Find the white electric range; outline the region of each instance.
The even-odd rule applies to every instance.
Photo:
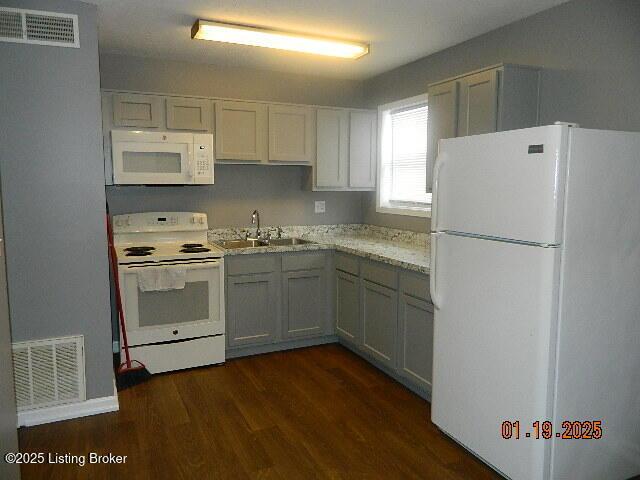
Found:
[[[207,214],[184,212],[149,212],[113,216],[112,223],[123,309],[131,357],[144,363],[151,374],[225,362],[224,264],[222,251],[207,242]]]

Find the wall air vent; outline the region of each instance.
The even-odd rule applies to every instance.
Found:
[[[85,380],[83,336],[75,336],[33,341],[12,343],[15,388],[18,411],[22,411],[68,403],[84,401],[86,397]]]
[[[79,48],[78,15],[71,14],[0,7],[0,41]]]

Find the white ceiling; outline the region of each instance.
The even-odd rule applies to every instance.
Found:
[[[343,78],[364,79],[391,69],[564,2],[565,0],[88,0],[99,6],[100,46],[102,53],[115,53],[220,65],[274,70]],[[255,25],[367,42],[371,44],[371,54],[356,60],[335,59],[267,49],[196,40],[190,39],[190,28],[197,18]]]

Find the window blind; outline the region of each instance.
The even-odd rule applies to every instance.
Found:
[[[427,136],[428,107],[424,105],[419,105],[391,112],[391,149],[390,170],[391,182],[389,196],[389,201],[398,203],[425,204],[430,202],[429,196],[426,192]]]

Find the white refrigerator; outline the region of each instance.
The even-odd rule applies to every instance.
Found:
[[[640,133],[590,130],[559,125],[442,140],[434,169],[431,253],[431,293],[435,309],[432,421],[444,432],[509,479],[625,479],[640,474]]]

